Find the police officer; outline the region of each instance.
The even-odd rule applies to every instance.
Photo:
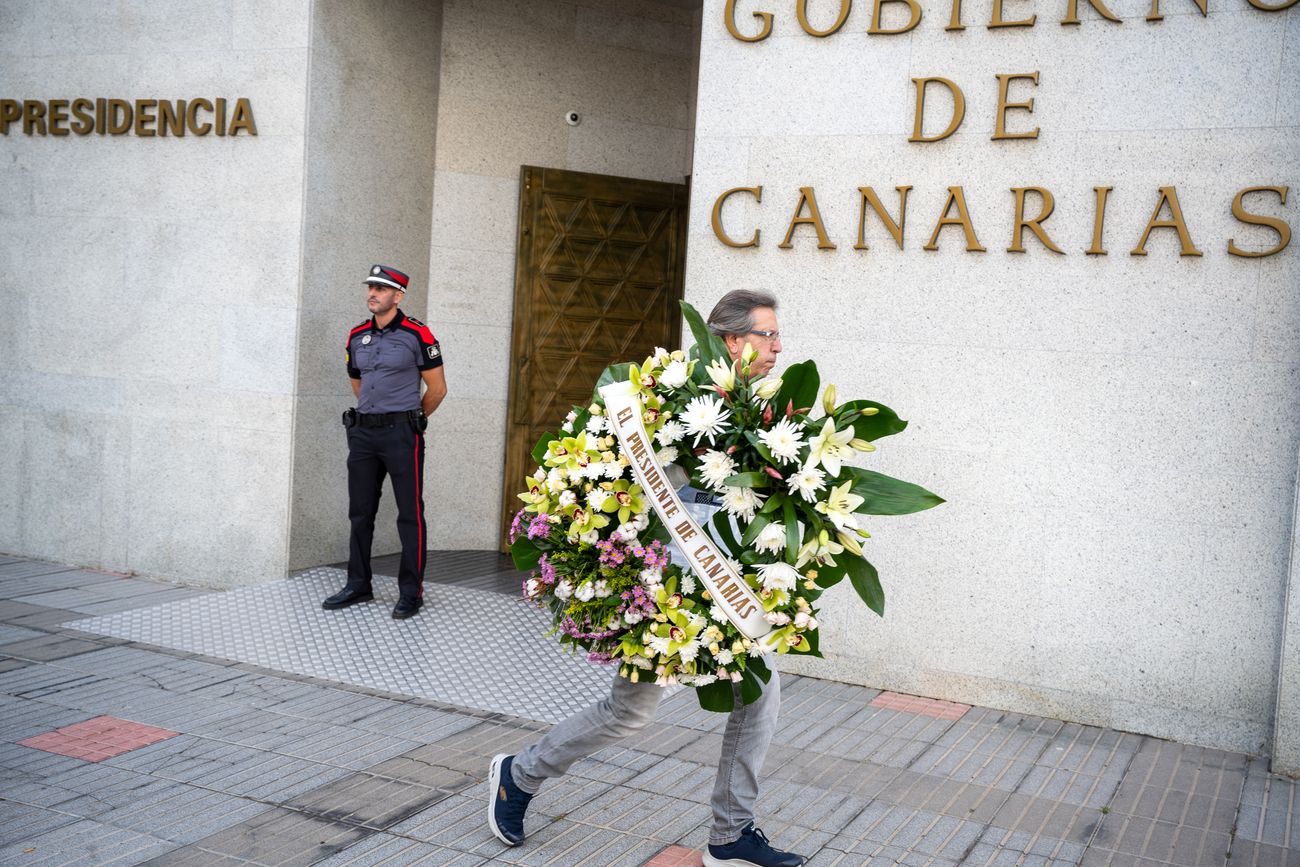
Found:
[[[410,282],[408,275],[390,266],[374,265],[364,283],[372,318],[351,329],[346,346],[346,367],[358,405],[343,414],[349,449],[347,464],[351,531],[348,575],[345,587],[322,602],[323,609],[334,610],[373,599],[370,556],[375,521],[385,475],[390,476],[398,510],[397,523],[402,549],[398,580],[400,597],[391,615],[395,620],[412,617],[422,605],[426,534],[423,501],[424,432],[428,419],[447,393],[440,346],[431,331],[421,321],[405,315],[398,307]]]

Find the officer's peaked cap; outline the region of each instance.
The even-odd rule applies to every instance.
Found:
[[[403,291],[407,290],[409,282],[408,274],[389,266],[376,264],[371,267],[369,274],[363,283],[368,284],[385,285]]]

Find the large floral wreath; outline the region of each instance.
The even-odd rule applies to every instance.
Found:
[[[818,403],[819,375],[812,360],[789,366],[780,378],[751,376],[752,348],[733,364],[722,341],[709,332],[694,307],[681,305],[697,343],[689,353],[659,349],[641,364],[614,364],[601,375],[591,406],[571,411],[558,434],[545,434],[532,452],[539,466],[528,478],[511,531],[513,561],[530,576],[524,583],[524,597],[551,611],[558,639],[601,663],[614,663],[629,680],[695,686],[702,707],[723,712],[733,709],[732,682],[740,684],[743,702],[755,701],[770,675],[764,654],[796,652],[819,656],[816,602],[823,591],[847,578],[868,607],[883,617],[884,597],[876,570],[863,555],[862,540],[868,538],[865,516],[908,514],[933,507],[944,500],[919,486],[848,464],[849,458],[876,450],[872,442],[904,430],[907,423],[886,406],[866,399],[837,403],[835,385],[828,385]],[[722,506],[700,525],[680,523],[680,500],[666,492],[678,486],[646,482],[670,477],[675,464],[694,487],[719,498]],[[639,409],[630,427],[616,424],[606,405],[618,394],[618,421],[626,422]]]

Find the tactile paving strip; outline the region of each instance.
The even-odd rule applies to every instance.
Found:
[[[550,623],[545,613],[528,606],[522,599],[466,587],[426,583],[424,608],[413,618],[396,622],[389,615],[396,598],[395,582],[376,582],[376,601],[336,611],[322,611],[320,601],[344,585],[345,572],[323,566],[287,579],[64,624],[69,628],[258,665],[268,668],[554,723],[606,696],[614,671],[566,652],[554,638],[544,637]]]

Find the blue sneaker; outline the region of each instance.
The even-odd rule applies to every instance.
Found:
[[[741,833],[740,838],[732,843],[724,845],[709,844],[703,857],[704,867],[799,867],[806,862],[802,856],[773,848],[763,832],[750,823]]]
[[[514,782],[510,772],[514,756],[499,753],[492,761],[489,776],[488,824],[493,834],[508,846],[519,846],[525,838],[524,825],[525,812],[533,796],[519,788]]]

